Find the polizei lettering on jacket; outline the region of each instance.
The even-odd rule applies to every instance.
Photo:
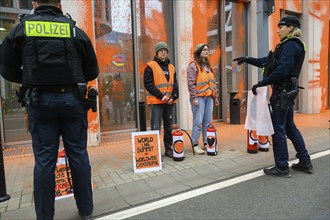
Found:
[[[69,38],[71,37],[70,24],[68,23],[57,22],[39,21],[25,21],[25,30],[26,36],[31,37],[46,37],[65,38]]]

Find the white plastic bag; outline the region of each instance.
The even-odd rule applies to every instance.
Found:
[[[268,88],[267,86],[263,86],[265,87],[261,87],[257,88],[257,96],[253,95],[252,90],[248,91],[247,114],[245,122],[245,126],[244,128],[248,130],[252,130],[256,131],[257,135],[260,136],[269,136],[275,133],[274,132],[274,131],[268,106],[267,94]]]

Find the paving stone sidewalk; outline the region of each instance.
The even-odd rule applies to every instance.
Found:
[[[94,192],[94,215],[99,216],[162,198],[209,184],[215,182],[227,179],[269,166],[273,165],[274,161],[271,146],[269,152],[260,152],[256,154],[248,154],[246,151],[247,133],[243,125],[234,125],[222,123],[214,123],[218,131],[219,154],[215,156],[199,155],[194,156],[189,145],[190,141],[185,136],[185,160],[181,162],[176,162],[167,157],[162,158],[163,169],[159,171],[135,174],[133,169],[131,139],[130,133],[110,135],[102,138],[100,146],[88,148],[91,161]],[[11,199],[0,204],[0,219],[35,219],[33,200],[33,172],[34,160],[30,145],[22,148],[4,150],[7,191]],[[309,151],[313,153],[329,149],[329,111],[321,114],[296,114],[295,121],[302,133]],[[55,219],[79,219],[73,197],[56,201],[56,208]],[[294,159],[295,155],[292,145],[288,141],[289,145],[290,158]],[[9,152],[14,150],[18,152]]]

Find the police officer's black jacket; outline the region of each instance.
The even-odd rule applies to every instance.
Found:
[[[16,26],[9,34],[4,41],[1,47],[0,58],[0,73],[6,79],[12,82],[33,86],[72,86],[79,82],[84,82],[93,80],[98,76],[99,72],[96,55],[90,40],[84,31],[75,26],[75,22],[63,15],[63,13],[59,8],[49,5],[44,5],[37,8],[34,15],[26,15],[21,18],[21,23]]]
[[[156,88],[154,82],[153,73],[152,69],[148,66],[147,66],[144,73],[144,86],[147,91],[152,95],[158,98],[158,99],[162,99],[164,95]],[[167,59],[164,61],[160,60],[159,58],[155,56],[154,59],[159,65],[163,71],[168,73],[169,72],[168,65],[170,64],[170,60],[168,59]],[[174,74],[174,82],[172,94],[171,98],[174,100],[178,99],[179,98],[179,94],[178,83],[176,77],[176,71]],[[165,76],[168,82],[169,80],[169,74],[165,75]]]
[[[270,74],[262,79],[258,84],[260,86],[272,85],[277,88],[281,85],[287,81],[292,77],[298,77],[300,73],[302,65],[305,55],[305,49],[303,44],[298,38],[292,39],[285,38],[281,40],[281,43],[277,46],[278,48],[274,52],[276,63],[274,67],[270,72]],[[259,58],[255,58],[249,57],[247,62],[258,67],[264,67],[267,61],[267,57]]]

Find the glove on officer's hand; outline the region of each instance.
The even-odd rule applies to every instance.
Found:
[[[263,81],[259,81],[258,83],[252,86],[252,93],[255,95],[257,95],[256,89],[259,87],[266,86],[261,82]]]
[[[252,93],[255,95],[257,95],[256,89],[259,87],[258,84],[256,84],[252,86]]]
[[[240,65],[245,62],[247,62],[248,58],[249,57],[240,57],[233,59],[233,61],[237,61],[238,65]]]

